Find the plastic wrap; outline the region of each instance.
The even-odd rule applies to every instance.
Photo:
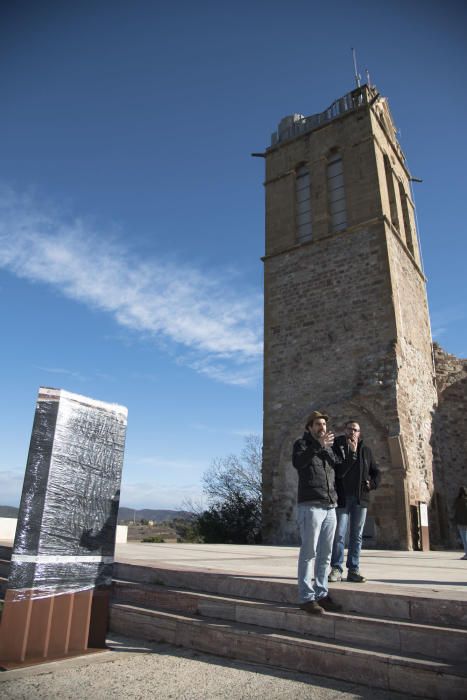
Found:
[[[11,565],[8,587],[29,596],[40,597],[79,591],[110,584],[111,580],[128,409],[119,405],[104,403],[59,389],[40,388],[39,392],[27,463]]]

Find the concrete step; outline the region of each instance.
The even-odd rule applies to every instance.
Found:
[[[467,629],[467,602],[465,593],[450,591],[448,599],[442,591],[428,591],[427,589],[384,586],[380,584],[355,584],[345,582],[329,585],[332,596],[345,610],[368,616],[408,621],[421,624],[444,625]],[[192,569],[182,569],[142,566],[118,562],[114,563],[114,579],[196,590],[214,594],[254,599],[279,603],[297,604],[297,586],[295,581],[271,580],[271,578],[259,576],[246,576],[224,572],[197,571]]]
[[[464,592],[450,591],[447,597],[443,591],[423,589],[419,588],[376,584],[353,584],[347,582],[329,585],[333,596],[345,609],[363,615],[409,621],[415,623],[448,626],[467,629],[467,600]],[[297,587],[295,581],[274,580],[266,576],[244,576],[238,574],[145,566],[116,562],[114,566],[114,578],[144,583],[153,583],[223,595],[257,599],[266,601],[295,604],[297,600]],[[12,549],[11,545],[0,545],[0,576],[7,577]]]
[[[467,675],[461,668],[444,661],[392,654],[375,647],[371,649],[364,646],[301,636],[290,633],[276,633],[267,628],[231,621],[151,609],[122,603],[114,603],[111,608],[110,631],[132,637],[154,641],[161,641],[223,656],[318,675],[354,682],[363,683],[371,687],[407,693],[434,700],[457,700],[464,697]]]
[[[267,628],[295,633],[317,636],[335,641],[371,645],[377,643],[379,647],[403,654],[420,654],[438,659],[463,662],[467,657],[467,630],[429,625],[351,614],[344,610],[342,613],[313,616],[302,611],[295,605],[266,602],[252,599],[229,597],[155,585],[147,585],[123,581],[114,581],[113,598],[115,602],[122,602],[153,609],[164,610],[257,625]]]

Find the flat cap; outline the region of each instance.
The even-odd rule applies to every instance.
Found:
[[[308,417],[306,421],[305,428],[306,428],[314,422],[314,420],[319,419],[323,419],[327,422],[329,420],[329,416],[326,414],[322,412],[314,410]]]

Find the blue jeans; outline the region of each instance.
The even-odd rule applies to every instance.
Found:
[[[352,497],[346,496],[346,506],[336,509],[337,525],[332,552],[331,567],[339,569],[342,574],[343,570],[345,538],[350,518],[350,527],[349,542],[346,565],[349,570],[354,571],[358,571],[362,542],[363,530],[367,513],[367,508],[359,505],[356,497]]]
[[[467,526],[465,525],[457,525],[458,530],[460,535],[464,550],[465,555],[467,555]]]
[[[328,592],[328,570],[331,557],[332,545],[336,524],[335,508],[329,508],[304,504],[298,504],[298,521],[301,543],[298,562],[298,579],[299,599],[301,603],[313,600],[318,600],[326,596]],[[314,584],[311,583],[314,572]]]

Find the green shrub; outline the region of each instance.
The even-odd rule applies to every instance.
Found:
[[[236,493],[223,502],[213,505],[197,517],[197,525],[199,533],[206,543],[257,544],[261,542],[261,515],[260,504],[254,499],[245,498],[242,494]]]

